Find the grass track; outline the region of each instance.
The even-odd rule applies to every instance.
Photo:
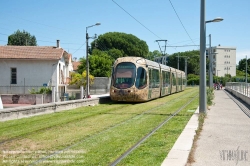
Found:
[[[93,107],[84,107],[68,111],[52,114],[5,122],[1,122],[0,137],[1,141],[11,140],[0,145],[0,150],[19,150],[40,151],[38,150],[55,151],[71,146],[71,152],[72,162],[67,165],[78,165],[77,159],[80,163],[79,165],[107,165],[120,155],[137,141],[151,130],[164,119],[179,108],[185,101],[198,94],[198,88],[188,88],[186,91],[145,103],[135,104],[124,104],[119,103],[111,104],[103,104]],[[122,161],[121,165],[147,165],[146,163],[158,163],[162,162],[168,151],[171,147],[193,113],[182,112],[179,116],[175,116],[175,120],[164,126],[168,126],[169,128],[159,130],[159,133],[153,135],[150,144],[151,137],[141,146],[142,150],[137,150],[130,156]],[[30,161],[34,161],[50,153],[41,154],[35,158],[29,153],[24,155],[30,157]],[[49,161],[56,161],[61,164],[58,160],[62,161],[65,154],[61,154]],[[158,152],[156,156],[150,157],[146,157],[154,151]],[[195,101],[193,107],[188,109],[196,109],[199,101]],[[168,103],[161,107],[156,107],[164,103]],[[151,147],[162,147],[157,149],[151,149]],[[159,158],[157,162],[154,159]],[[147,161],[143,164],[140,162]],[[0,160],[0,165],[3,164]],[[146,109],[150,111],[145,112]],[[50,164],[48,162],[44,165]],[[50,163],[53,165],[56,163]]]

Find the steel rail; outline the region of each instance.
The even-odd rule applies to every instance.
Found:
[[[136,115],[119,123],[105,129],[86,138],[81,139],[77,142],[76,143],[66,147],[60,150],[54,151],[54,153],[52,153],[37,160],[29,164],[29,166],[32,166],[40,163],[41,162],[45,161],[52,157],[60,154],[67,150],[68,150],[78,145],[83,142],[96,136],[105,132],[128,122],[132,120],[136,117],[141,116],[149,112],[157,109],[165,105],[170,103],[171,102],[176,100],[179,99],[185,98],[185,97],[190,95],[190,93],[189,93],[185,95],[174,99],[159,105],[158,106],[145,111],[140,114],[136,114]],[[175,115],[174,113],[172,116]]]
[[[191,103],[198,95],[197,95],[194,97],[180,108],[176,111],[170,116],[166,118],[168,119],[166,119],[156,127],[140,140],[135,144],[119,157],[114,161],[110,164],[110,166],[114,166],[118,164],[120,161],[126,157],[142,143],[153,134],[165,124],[177,114],[183,109]]]

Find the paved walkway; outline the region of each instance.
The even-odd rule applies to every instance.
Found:
[[[199,138],[196,145],[196,149],[194,153],[194,158],[195,162],[187,165],[187,160],[192,146],[193,140],[198,124],[198,109],[194,115],[193,115],[166,158],[163,162],[162,166],[222,166],[236,166],[250,166],[250,119],[231,98],[227,94],[224,90],[214,90],[215,96],[214,103],[207,112],[207,116],[204,123],[203,129]]]
[[[197,147],[194,156],[195,162],[190,165],[195,166],[235,166],[233,165],[242,166],[250,166],[250,119],[239,107],[226,93],[224,90],[216,90],[215,93],[214,105],[209,108],[211,108],[207,113],[207,117],[205,120],[202,132],[198,141],[197,142]]]

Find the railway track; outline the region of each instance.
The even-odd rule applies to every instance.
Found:
[[[162,102],[163,100],[160,102],[158,102],[158,99],[145,103],[145,105],[149,104],[151,102],[153,103],[157,101],[159,105],[156,106],[146,110],[140,112],[136,110],[130,112],[131,116],[117,123],[110,125],[103,129],[89,135],[85,135],[80,138],[74,139],[74,143],[69,143],[69,145],[64,147],[65,148],[59,148],[56,150],[54,150],[57,147],[53,148],[53,152],[49,154],[37,159],[30,163],[30,165],[35,165],[39,164],[56,156],[59,155],[65,151],[72,149],[74,149],[83,143],[89,141],[101,135],[107,134],[107,132],[112,131],[115,129],[119,128],[124,125],[129,124],[142,117],[145,117],[149,115],[152,116],[158,115],[162,117],[171,118],[165,122],[160,123],[160,124],[155,127],[154,128],[155,131],[158,130],[160,125],[162,126],[163,125],[177,114],[176,111],[161,112],[160,109],[164,108],[168,109],[168,106],[175,105],[175,103],[179,102],[185,98],[192,99],[193,99],[195,93],[198,93],[196,92],[190,91],[184,95],[178,95],[170,96],[174,97],[166,102]],[[75,121],[79,121],[105,114],[114,114],[114,116],[118,115],[119,117],[119,112],[117,112],[117,109],[121,109],[129,107],[129,108],[134,109],[145,106],[144,105],[144,104],[137,106],[137,104],[124,104],[123,106],[112,108],[105,109],[102,111],[96,112],[92,114],[91,113],[87,116],[84,118],[82,117],[70,119],[67,121],[65,121],[63,125],[69,125]],[[48,127],[21,135],[5,140],[6,141],[1,143],[3,144],[8,143],[13,141],[14,142],[26,137],[30,135],[36,134],[36,132],[43,132],[47,130],[45,129],[49,129],[60,125],[61,124],[56,124],[56,125]],[[145,140],[145,137],[147,138],[151,136],[147,134],[139,140]],[[120,115],[124,114],[122,111]],[[182,111],[179,108],[178,110]],[[168,98],[170,97],[166,97],[166,99]]]
[[[90,117],[95,116],[99,116],[97,115],[108,113],[118,109],[121,109],[128,106],[128,104],[124,103],[122,104],[124,105],[117,107],[113,108],[115,109],[109,108],[110,109],[101,110],[97,112],[88,114],[84,116],[78,116],[68,119],[66,119],[60,122],[61,123],[53,122],[53,121],[55,117],[53,116],[49,116],[51,117],[44,116],[44,118],[37,119],[35,120],[31,120],[30,123],[40,123],[41,125],[45,123],[44,122],[45,120],[50,122],[52,123],[50,123],[44,127],[33,130],[30,130],[29,132],[21,134],[15,133],[19,135],[17,135],[7,139],[0,140],[0,145],[26,137],[30,135],[36,134],[36,133],[45,131],[49,129],[54,127],[68,124],[77,122]],[[11,130],[16,127],[18,126],[25,125],[26,122],[21,122],[23,123],[20,123],[12,125],[5,127],[1,127],[0,132],[6,130]],[[153,110],[164,105],[166,105],[167,104],[165,103],[163,104],[162,104],[149,110],[143,112],[142,114]],[[168,103],[170,103],[175,101],[177,99],[173,99],[167,102]],[[18,132],[21,132],[22,128],[21,130]],[[185,97],[184,95],[182,98]]]
[[[134,119],[138,117],[142,116],[146,114],[149,114],[155,110],[156,110],[165,106],[168,104],[175,103],[177,99],[178,100],[182,100],[183,98],[187,98],[187,97],[191,98],[188,102],[183,105],[177,110],[167,115],[167,118],[146,135],[142,138],[134,145],[130,148],[122,155],[110,164],[111,165],[113,166],[117,164],[124,158],[127,156],[134,150],[143,142],[153,134],[165,124],[175,116],[181,111],[195,99],[199,95],[197,95],[193,97],[192,94],[187,94],[177,98],[175,98],[165,103],[163,103],[155,107],[148,110],[146,110],[139,114],[136,114],[130,118],[123,121],[97,133],[90,136],[86,138],[81,139],[77,142],[72,145],[66,147],[62,149],[55,151],[52,153],[46,156],[35,161],[28,166],[32,166],[43,162],[50,159],[57,155],[59,155],[64,152],[77,146],[85,141],[86,141],[106,132],[122,125],[128,123]],[[190,96],[192,96],[192,97],[188,97]]]
[[[174,112],[171,116],[168,117],[162,122],[151,131],[135,144],[132,146],[124,153],[116,159],[109,165],[111,166],[116,166],[119,162],[120,164],[121,160],[128,156],[133,151],[142,143],[147,139],[159,129],[170,120],[181,111],[195,99],[198,95],[196,96],[186,103],[180,108]]]
[[[1,145],[8,142],[20,139],[30,135],[35,134],[38,132],[42,132],[54,127],[68,124],[77,122],[92,116],[96,116],[105,112],[111,111],[109,109],[105,111],[101,111],[84,116],[79,117],[79,116],[74,117],[70,119],[66,119],[63,121],[59,123],[55,122],[56,123],[53,123],[55,117],[54,116],[42,118],[38,120],[31,120],[30,124],[31,123],[40,123],[41,125],[44,124],[45,119],[47,121],[48,121],[52,122],[52,123],[44,127],[38,129],[32,130],[26,133],[17,135],[18,136],[14,136],[8,139],[0,140],[0,145]],[[2,127],[1,130],[10,130],[15,127],[20,126],[24,124],[26,122],[14,125],[13,125],[6,127]],[[126,106],[121,106],[117,108],[114,109],[121,109]],[[112,112],[112,109],[111,110]]]

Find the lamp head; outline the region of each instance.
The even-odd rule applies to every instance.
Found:
[[[212,21],[214,22],[218,22],[223,21],[223,18],[219,17],[216,18]]]
[[[101,23],[97,23],[95,24],[96,26],[101,25]]]
[[[212,20],[205,21],[205,23],[218,22],[223,21],[223,18],[219,17],[216,18]]]

